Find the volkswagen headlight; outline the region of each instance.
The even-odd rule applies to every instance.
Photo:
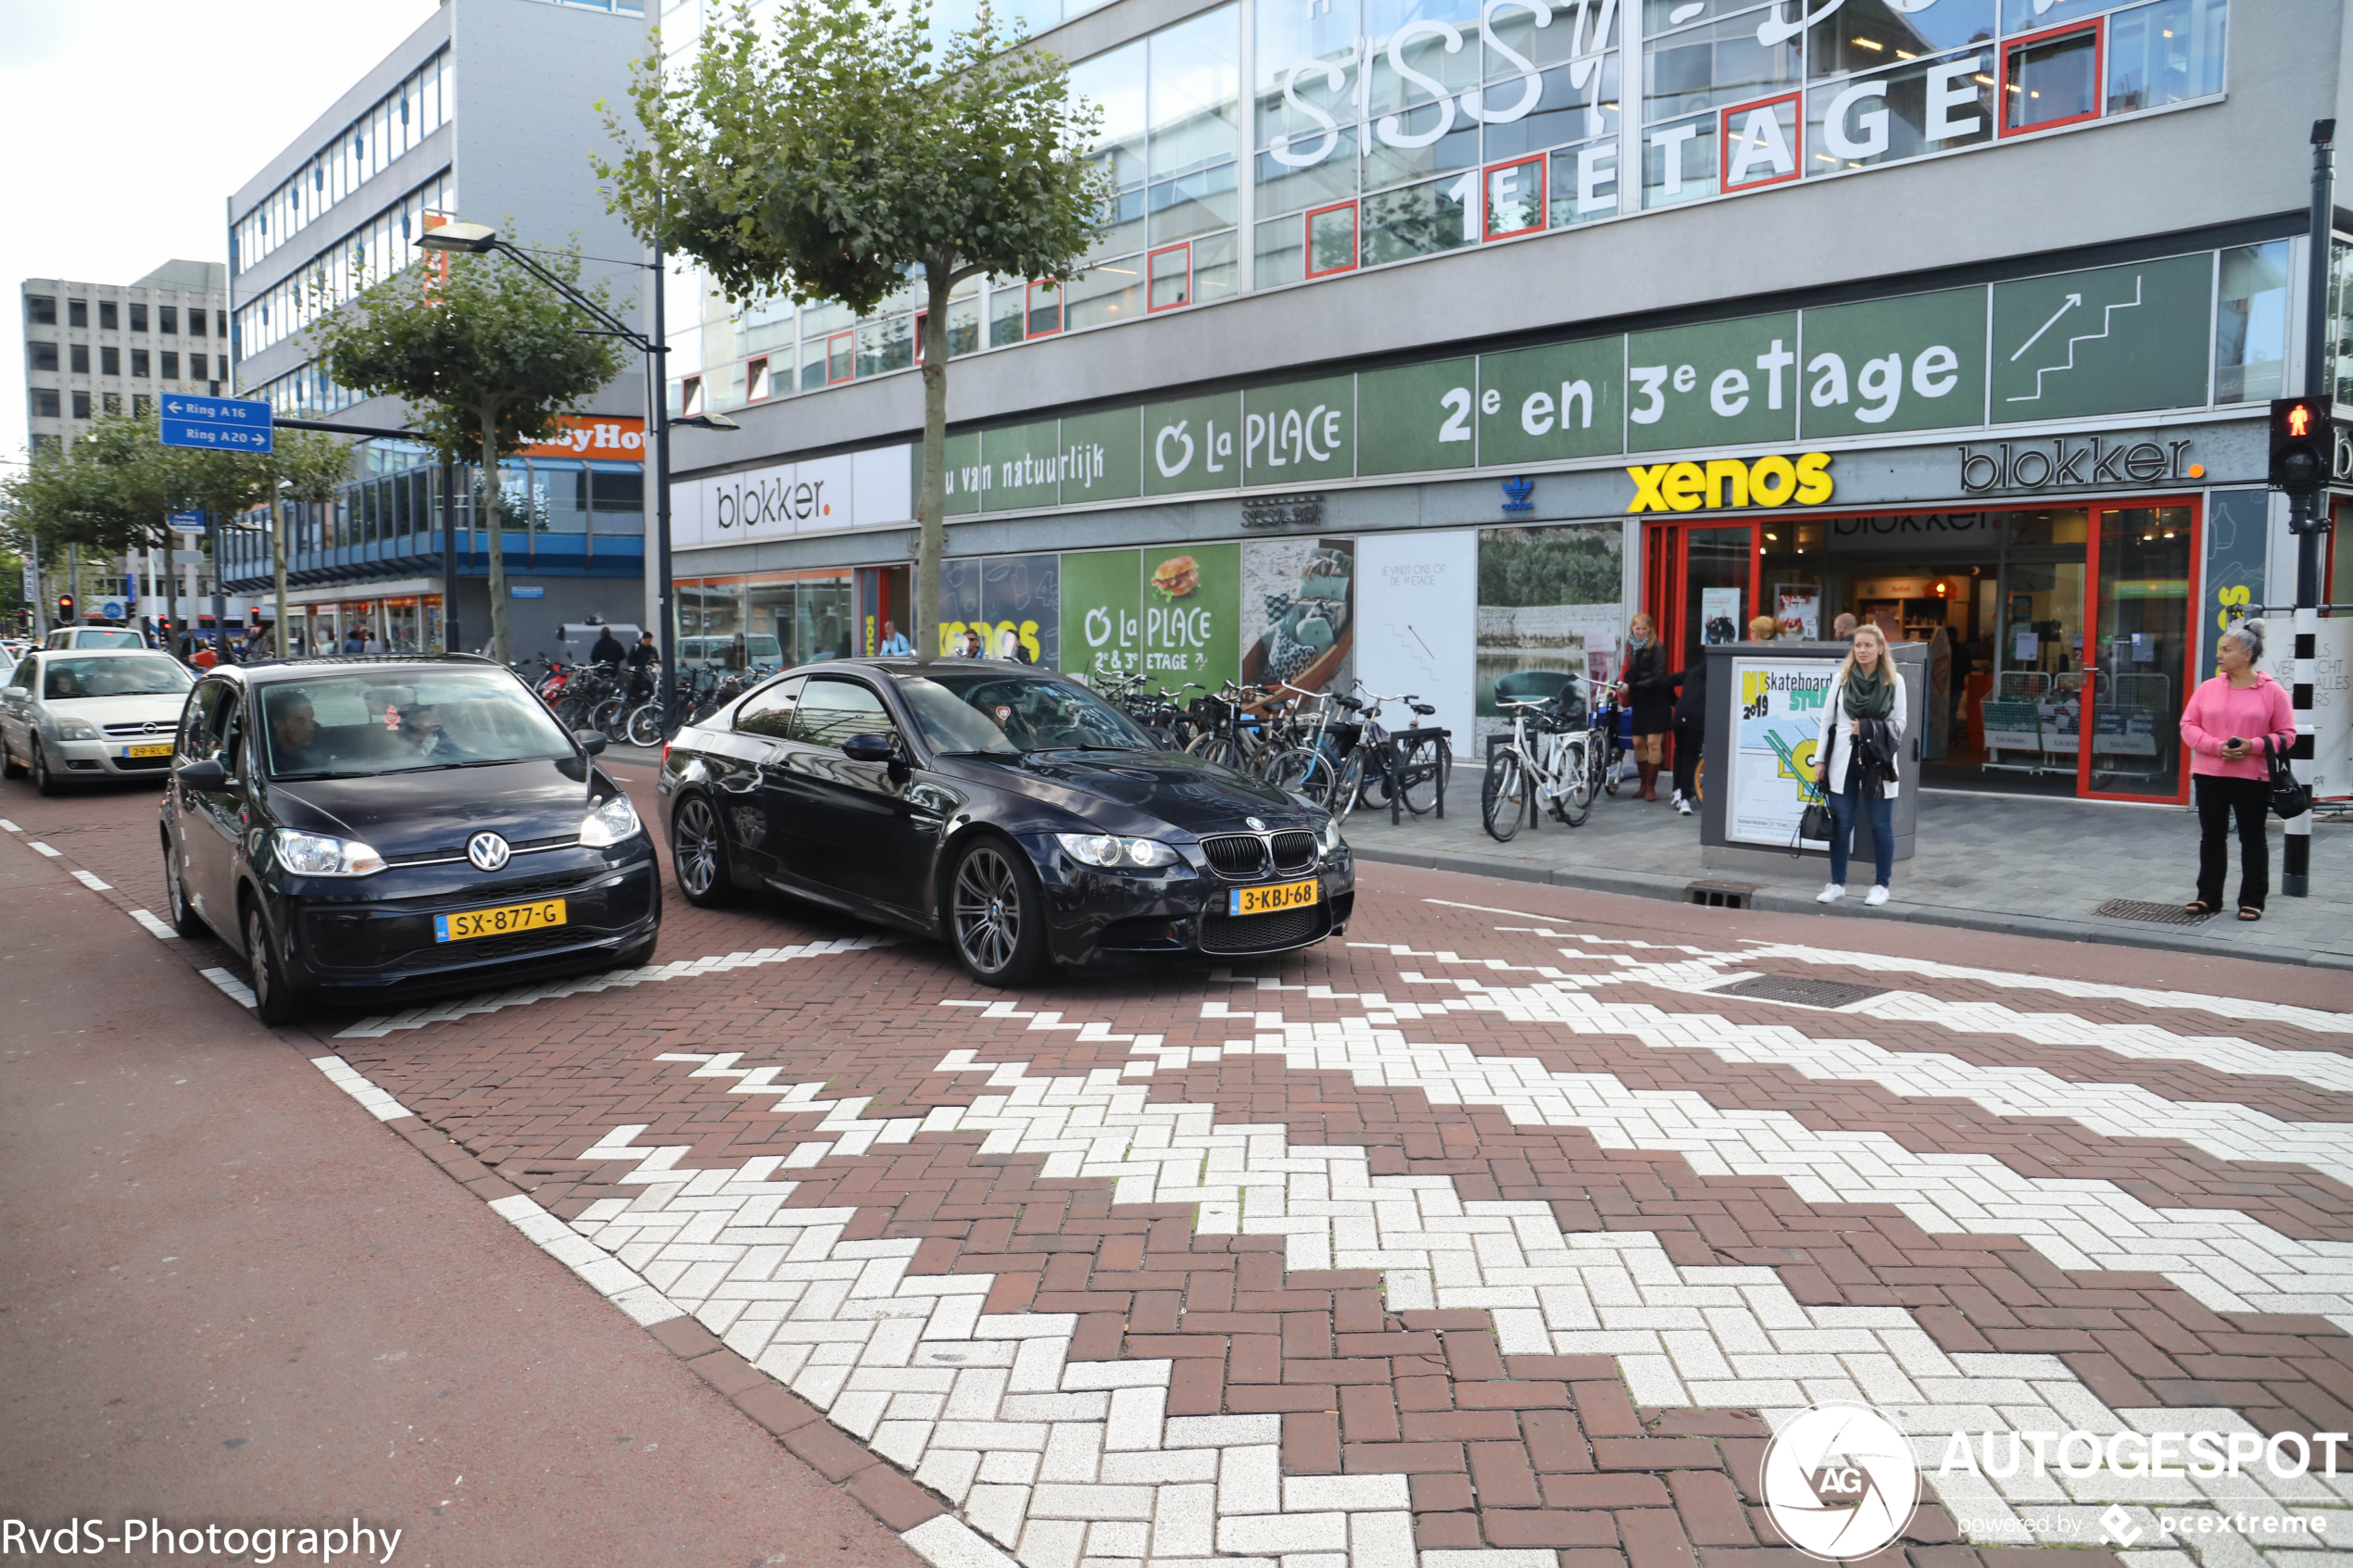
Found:
[[[1320,837],[1323,847],[1327,854],[1338,853],[1344,846],[1340,821],[1337,817],[1327,817],[1321,825]]]
[[[275,832],[275,849],[281,864],[289,872],[304,875],[331,876],[360,876],[385,870],[385,861],[371,847],[360,842],[281,828]]]
[[[591,810],[582,823],[579,841],[584,847],[601,847],[619,844],[642,832],[642,823],[627,797],[616,793]]]
[[[1107,869],[1127,866],[1151,868],[1174,864],[1179,858],[1172,847],[1154,839],[1101,834],[1061,834],[1055,835],[1059,844],[1072,858],[1086,864]]]
[[[64,717],[55,721],[60,740],[72,741],[92,741],[103,739],[103,735],[99,729],[88,721],[77,718]]]

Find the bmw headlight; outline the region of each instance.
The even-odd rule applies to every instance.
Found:
[[[582,823],[579,841],[584,847],[603,847],[621,843],[643,831],[642,823],[625,795],[615,794],[591,810]]]
[[[1151,868],[1174,864],[1179,858],[1172,847],[1155,839],[1101,834],[1060,834],[1055,837],[1064,851],[1082,863],[1107,869],[1126,866]]]
[[[1327,817],[1321,824],[1320,836],[1324,850],[1328,854],[1339,852],[1345,846],[1341,835],[1340,821],[1337,817]]]
[[[303,875],[332,876],[360,876],[385,870],[385,861],[371,847],[360,842],[282,828],[275,832],[276,856],[287,871]]]
[[[57,733],[61,740],[71,741],[92,741],[103,739],[103,735],[99,729],[88,721],[76,718],[66,717],[56,720]]]

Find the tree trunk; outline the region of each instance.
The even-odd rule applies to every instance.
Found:
[[[271,532],[275,596],[275,620],[273,627],[273,651],[280,659],[294,657],[288,639],[288,612],[287,595],[289,546],[286,522],[286,504],[283,495],[273,494]]]
[[[497,457],[497,416],[485,409],[482,416],[482,460],[479,467],[483,498],[480,523],[488,529],[489,656],[502,663],[510,662],[507,598],[503,557],[503,509],[499,470]]]
[[[926,265],[928,308],[923,337],[925,412],[923,466],[917,508],[919,534],[912,619],[917,630],[915,651],[919,661],[927,662],[941,654],[939,615],[941,562],[944,554],[945,435],[949,350],[948,314],[951,273],[946,265]]]

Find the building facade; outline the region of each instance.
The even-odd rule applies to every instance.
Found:
[[[159,397],[174,392],[219,395],[231,378],[227,270],[219,263],[172,258],[128,286],[55,279],[28,279],[21,283],[29,452],[54,452],[71,443],[94,418],[109,414],[153,414]],[[82,617],[117,619],[169,613],[165,600],[207,598],[212,587],[210,564],[194,548],[178,552],[177,566],[155,553],[125,559],[82,561],[74,572],[62,561],[42,561],[43,588],[32,595],[38,623],[44,625],[57,593],[74,593]],[[124,614],[104,617],[109,604]]]
[[[952,325],[945,627],[1073,671],[1145,669],[1171,686],[1272,680],[1423,695],[1466,754],[1504,723],[1501,702],[1617,671],[1630,616],[1652,613],[1680,667],[1766,614],[1789,636],[1823,637],[1848,612],[1929,645],[1931,783],[2140,799],[2187,798],[2177,716],[2231,613],[2289,601],[2294,548],[2264,484],[2264,400],[2300,389],[2309,126],[2344,106],[2342,14],[2209,0],[1452,0],[1390,12],[1373,0],[1121,0],[1036,21],[1105,115],[1101,153],[1121,190],[1112,229],[1084,277],[967,288]],[[785,659],[862,652],[905,608],[919,394],[911,296],[860,322],[824,308],[733,315],[686,280],[672,295],[673,407],[729,411],[741,435],[680,434],[675,493],[682,633],[773,637]]]
[[[604,208],[585,155],[608,140],[597,101],[625,99],[631,60],[646,51],[645,15],[628,0],[449,0],[229,200],[230,320],[238,395],[268,399],[280,414],[397,430],[409,421],[396,399],[362,399],[332,383],[310,355],[307,329],[321,314],[415,262],[427,227],[460,217],[490,224],[519,244],[579,245],[588,279],[610,278],[616,300],[645,302],[651,274],[628,263],[642,247]],[[448,476],[417,443],[368,441],[337,504],[296,508],[288,561],[296,646],[319,648],[358,633],[394,650],[441,646],[446,516],[454,520],[460,574],[459,628],[468,647],[487,638],[487,537],[470,525],[480,476],[465,469]],[[503,463],[499,481],[510,525],[502,540],[518,653],[547,648],[555,624],[593,614],[635,621],[644,601],[643,379],[634,367],[598,394],[559,441]],[[273,575],[267,536],[249,533],[228,542],[224,571],[233,586],[262,595]]]

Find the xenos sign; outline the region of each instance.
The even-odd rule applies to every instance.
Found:
[[[1811,506],[1829,501],[1834,485],[1828,470],[1831,454],[1815,451],[1793,458],[1776,454],[1747,461],[1732,458],[1630,466],[1626,470],[1636,487],[1629,513],[1777,507],[1792,502]]]

